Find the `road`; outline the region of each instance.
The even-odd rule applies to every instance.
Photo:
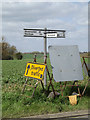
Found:
[[[35,116],[26,117],[22,118],[18,118],[16,119],[17,118],[11,119],[13,118],[9,119],[4,118],[6,119],[3,118],[2,120],[90,120],[90,111],[88,110],[81,110],[81,111],[67,112],[58,113],[52,114],[39,115]]]

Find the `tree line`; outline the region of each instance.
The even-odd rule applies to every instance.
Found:
[[[14,58],[21,59],[23,58],[22,53],[17,51],[16,47],[13,45],[12,46],[7,42],[5,40],[3,36],[2,38],[2,42],[0,42],[0,52],[1,50],[0,55],[0,59],[5,60],[13,60]]]

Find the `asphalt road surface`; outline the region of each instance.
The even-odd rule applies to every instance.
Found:
[[[3,118],[2,120],[90,120],[90,117],[87,115],[83,115],[85,116],[72,117],[58,118],[19,118],[15,119],[17,118],[14,119],[10,118],[12,119],[6,118],[7,119]]]
[[[81,111],[67,112],[60,113],[50,114],[42,115],[32,116],[24,118],[14,118],[8,119],[10,118],[4,118],[0,120],[90,120],[90,110],[81,110]]]

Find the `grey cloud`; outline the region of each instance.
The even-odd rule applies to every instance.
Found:
[[[12,3],[17,2],[48,2],[48,0],[20,0],[16,1],[18,0],[12,0],[14,1],[10,0],[5,1],[7,0],[3,0],[3,2],[14,2]],[[49,0],[49,2],[88,2],[88,0],[72,0],[74,1],[70,0]]]
[[[68,14],[70,17],[70,15],[72,16],[74,12],[75,15],[78,11],[78,7],[77,5],[73,5],[73,3],[63,3],[65,2],[61,3],[42,3],[44,2],[40,3],[39,2],[37,3],[16,3],[13,5],[12,3],[6,4],[4,2],[3,7],[3,20],[8,21],[12,21],[12,20],[16,22],[16,21],[27,22],[35,21],[40,19],[44,20],[46,18],[54,18],[58,16],[63,17],[68,17]],[[24,4],[24,8],[23,6]]]
[[[87,3],[67,3],[61,2],[63,3],[55,2],[49,2],[27,3],[19,2],[21,3],[3,3],[3,10],[2,14],[3,22],[3,33],[7,38],[8,41],[12,44],[16,45],[17,48],[23,51],[26,49],[26,46],[25,48],[24,44],[27,44],[27,48],[30,51],[35,50],[35,48],[38,50],[42,50],[43,48],[36,45],[34,45],[35,40],[31,38],[24,38],[23,35],[24,33],[23,28],[44,28],[46,27],[52,29],[65,29],[66,31],[66,35],[67,39],[73,40],[73,44],[75,41],[80,41],[80,39],[84,41],[84,42],[82,43],[87,44],[87,42],[83,40],[86,38],[87,40]],[[40,42],[42,41],[38,41],[39,46],[40,44]],[[27,40],[29,39],[32,41],[29,41]],[[60,42],[56,42],[59,44],[60,44]],[[69,40],[68,45],[70,42]],[[81,43],[76,42],[79,44]],[[30,42],[30,46],[29,43],[29,42]],[[19,45],[21,45],[22,43],[22,46]],[[81,35],[82,33],[82,37]]]

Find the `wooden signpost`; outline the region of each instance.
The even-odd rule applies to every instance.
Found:
[[[46,29],[24,29],[24,37],[43,37],[44,39],[44,64],[48,63],[47,62],[47,38],[65,38],[65,30],[53,30],[45,28]],[[47,79],[46,78],[47,72],[45,68],[44,77],[44,85],[46,88],[47,84]]]

